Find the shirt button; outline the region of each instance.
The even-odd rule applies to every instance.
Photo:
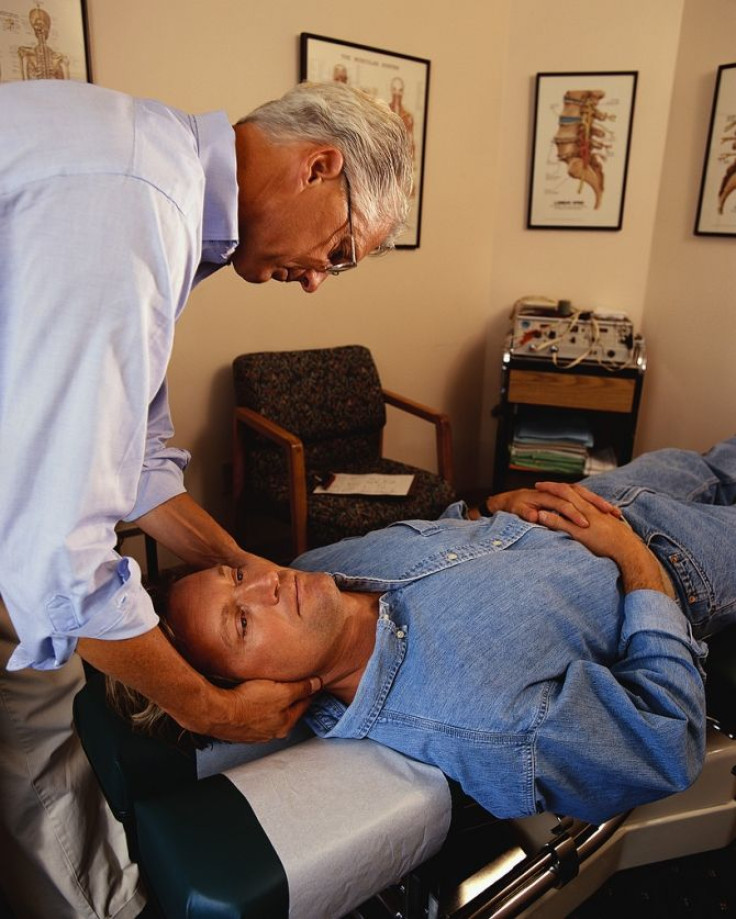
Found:
[[[400,629],[401,630],[397,630],[396,635],[397,638],[402,639],[406,636],[404,631]]]
[[[447,560],[448,560],[452,561],[457,559],[458,557],[457,553],[452,552],[448,552],[446,556]]]
[[[491,542],[494,547],[498,547],[503,545],[503,541],[499,539],[495,539]]]

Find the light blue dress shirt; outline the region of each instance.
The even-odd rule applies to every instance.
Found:
[[[463,519],[463,507],[454,504],[439,522],[411,521],[306,553],[294,563],[298,569],[331,571],[341,589],[382,593],[375,648],[350,706],[326,695],[310,710],[308,721],[318,734],[329,737],[368,737],[441,769],[497,817],[517,817],[546,810],[594,822],[687,787],[699,773],[704,753],[705,705],[702,665],[706,647],[697,640],[736,621],[736,567],[733,563],[736,523],[736,437],[703,456],[690,451],[664,450],[648,454],[617,470],[587,480],[587,486],[621,505],[629,522],[666,567],[677,593],[677,602],[659,591],[637,590],[624,595],[615,563],[595,556],[568,537],[502,512],[476,522]]]
[[[73,652],[78,636],[120,640],[144,633],[158,622],[134,561],[116,555],[114,526],[119,519],[135,519],[183,491],[183,471],[189,459],[186,451],[166,446],[172,432],[165,379],[176,322],[196,281],[227,263],[237,240],[237,193],[234,133],[224,112],[192,117],[153,101],[139,100],[91,85],[64,81],[34,81],[0,86],[0,258],[0,591],[21,640],[7,667],[58,668]]]

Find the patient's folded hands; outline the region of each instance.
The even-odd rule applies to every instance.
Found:
[[[535,488],[518,489],[489,496],[485,501],[488,512],[504,511],[515,514],[528,522],[534,523],[543,522],[540,518],[540,512],[550,512],[567,520],[579,527],[587,527],[590,523],[585,509],[587,505],[604,514],[609,514],[615,518],[621,518],[621,511],[609,502],[579,484],[572,485],[556,482],[538,482]]]
[[[665,582],[660,564],[648,547],[623,518],[620,511],[582,486],[559,483],[539,483],[540,491],[566,502],[564,514],[555,509],[540,508],[537,515],[539,523],[551,529],[564,531],[598,556],[609,558],[617,564],[621,573],[625,593],[639,589],[655,590],[671,595]],[[586,521],[582,526],[574,520],[575,515]],[[575,514],[567,508],[575,508]]]

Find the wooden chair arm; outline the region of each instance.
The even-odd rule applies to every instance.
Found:
[[[436,435],[437,457],[439,473],[451,486],[454,478],[451,425],[449,416],[421,403],[417,402],[392,391],[384,389],[382,391],[385,403],[434,424]]]
[[[307,550],[307,499],[306,470],[303,444],[300,438],[280,425],[247,407],[237,406],[234,411],[233,448],[233,494],[235,502],[241,496],[244,485],[244,469],[245,457],[239,434],[238,425],[243,423],[285,450],[289,477],[289,497],[293,545],[296,555]]]
[[[258,433],[284,447],[294,447],[302,445],[301,439],[287,429],[257,412],[245,407],[237,406],[235,410],[235,422],[241,422],[252,428]]]

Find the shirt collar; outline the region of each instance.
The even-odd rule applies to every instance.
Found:
[[[380,612],[376,628],[376,642],[352,703],[348,706],[328,694],[323,694],[311,708],[307,720],[319,735],[329,737],[366,737],[380,714],[385,701],[407,653],[408,626],[396,626],[391,617],[390,594],[380,598]]]
[[[193,116],[194,129],[197,136],[200,160],[205,174],[205,186],[202,237],[202,261],[211,265],[213,270],[228,262],[238,242],[238,190],[236,174],[235,134],[224,112],[219,111]]]

